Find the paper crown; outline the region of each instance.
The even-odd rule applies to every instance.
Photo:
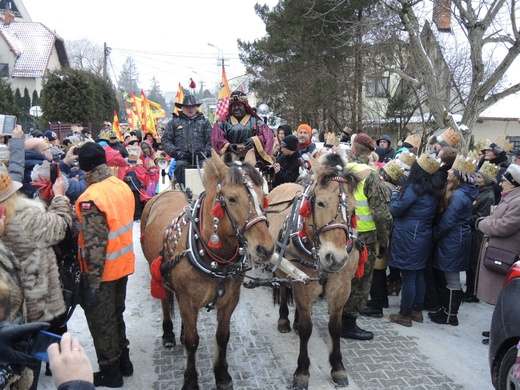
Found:
[[[419,148],[420,144],[420,139],[413,135],[408,135],[410,136],[407,136],[404,142],[408,143],[413,146],[411,147]]]
[[[417,162],[421,168],[427,172],[427,173],[432,174],[436,172],[440,167],[440,164],[432,157],[424,153],[417,159]]]
[[[496,179],[496,177],[500,169],[500,167],[486,160],[482,165],[478,171],[481,174],[491,179]]]
[[[405,170],[396,160],[391,160],[386,164],[384,165],[383,169],[390,178],[396,182],[404,174]]]
[[[466,157],[460,154],[458,154],[453,164],[452,168],[460,172],[462,172],[468,175],[472,175],[475,173],[478,161],[470,157]]]
[[[444,141],[445,142],[447,146],[454,147],[460,142],[462,138],[460,134],[456,132],[451,128],[447,128],[440,136],[439,134],[438,141],[440,142]]]
[[[410,151],[404,150],[399,156],[398,160],[401,166],[406,169],[409,170],[414,162],[416,161],[417,157],[415,154],[408,152]]]
[[[325,136],[325,145],[330,146],[337,146],[340,144],[340,140],[336,137],[336,134],[332,132],[328,132]]]
[[[101,140],[104,140],[109,141],[111,137],[112,138],[117,138],[117,133],[113,130],[108,130],[106,131],[101,131],[98,138]]]

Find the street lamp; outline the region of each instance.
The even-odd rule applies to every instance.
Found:
[[[208,46],[212,47],[218,50],[217,65],[218,66],[224,67],[224,62],[223,53],[222,49],[221,49],[213,44],[212,43],[208,43]]]

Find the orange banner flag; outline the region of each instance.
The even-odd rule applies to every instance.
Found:
[[[184,93],[181,85],[179,81],[177,93],[176,94],[175,103],[182,103],[184,98]],[[177,107],[175,107],[174,110],[174,114],[177,115],[178,115],[180,109]]]
[[[123,142],[123,138],[118,117],[116,110],[114,110],[113,129],[116,133],[118,135],[118,139]]]

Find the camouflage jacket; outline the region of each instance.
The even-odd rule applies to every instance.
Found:
[[[364,189],[376,228],[375,233],[367,232],[363,233],[365,243],[372,243],[379,242],[383,245],[388,246],[389,236],[392,228],[393,220],[390,210],[390,198],[388,190],[384,183],[377,172],[374,168],[368,175],[365,180]],[[368,164],[368,156],[354,154],[351,159],[352,163]]]

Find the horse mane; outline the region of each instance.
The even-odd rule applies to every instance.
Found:
[[[348,191],[352,192],[356,189],[360,182],[359,178],[352,169],[348,168],[344,168],[344,165],[337,164],[332,166],[326,164],[324,170],[317,179],[317,182],[323,186],[327,186],[329,182],[335,178],[339,177],[346,181],[348,187]],[[343,159],[340,157],[341,161]]]
[[[248,163],[242,163],[240,166],[233,163],[229,165],[230,169],[227,175],[228,182],[235,184],[243,184],[243,174],[245,170],[245,173],[251,180],[256,186],[262,186],[263,182],[261,174],[257,171],[255,167]]]

